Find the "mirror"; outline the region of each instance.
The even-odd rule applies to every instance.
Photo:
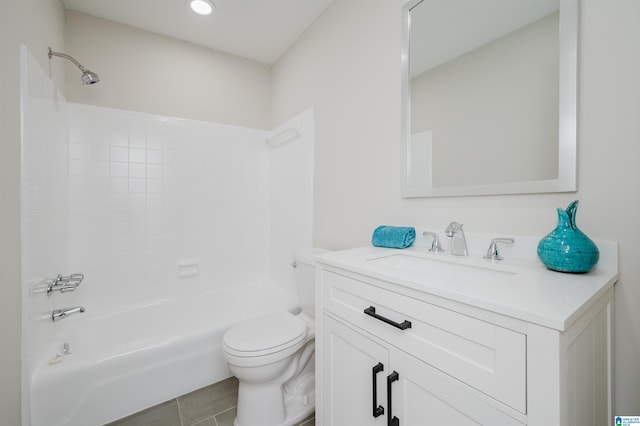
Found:
[[[413,0],[403,7],[403,112],[403,197],[419,197],[564,192],[576,191],[576,116],[578,0]]]

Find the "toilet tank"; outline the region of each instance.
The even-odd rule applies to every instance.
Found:
[[[312,318],[315,318],[315,263],[312,257],[315,254],[329,251],[321,248],[313,248],[311,249],[303,249],[294,251],[293,255],[294,261],[294,276],[299,301],[302,311]]]

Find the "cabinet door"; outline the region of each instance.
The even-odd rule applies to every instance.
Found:
[[[389,373],[389,353],[388,349],[348,327],[325,315],[323,319],[323,369],[322,376],[323,387],[322,392],[323,398],[322,416],[324,426],[352,426],[386,425],[386,409],[381,407],[382,412],[375,418],[373,411],[374,392],[373,385],[374,369],[379,363],[383,366],[376,369],[376,406],[386,406],[386,378]]]
[[[465,385],[425,363],[399,350],[395,350],[391,353],[392,369],[398,373],[398,380],[391,384],[392,396],[392,412],[388,414],[399,419],[396,424],[400,426],[431,426],[454,425],[460,426],[473,425],[500,426],[523,426],[517,420],[485,402],[481,396],[475,391],[470,389]]]

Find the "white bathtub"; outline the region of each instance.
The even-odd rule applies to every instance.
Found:
[[[32,426],[84,426],[101,425],[221,380],[231,375],[225,364],[221,347],[223,333],[234,323],[256,315],[282,309],[297,313],[296,298],[275,287],[253,286],[236,288],[200,296],[194,300],[167,300],[129,308],[116,312],[92,314],[92,307],[87,304],[85,314],[77,314],[56,323],[56,336],[47,353],[33,371],[31,389],[31,406]],[[49,363],[61,350],[65,342],[69,344],[71,354],[64,356],[61,362],[54,364]]]

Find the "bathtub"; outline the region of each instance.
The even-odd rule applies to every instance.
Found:
[[[261,314],[284,309],[295,313],[299,311],[296,299],[278,288],[266,286],[244,286],[199,296],[193,300],[165,300],[134,306],[114,312],[92,312],[92,306],[86,305],[87,311],[55,323],[56,331],[48,350],[33,370],[31,386],[31,426],[83,426],[102,425],[221,380],[231,376],[223,358],[222,339],[224,332],[234,323]],[[61,351],[64,343],[69,343],[70,354],[61,357],[61,361],[52,363]]]

